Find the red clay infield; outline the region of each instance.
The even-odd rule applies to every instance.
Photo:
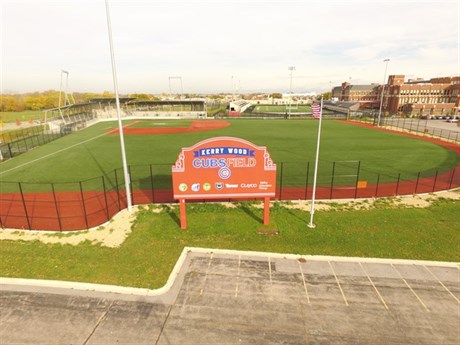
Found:
[[[7,228],[61,231],[84,229],[97,226],[107,221],[118,212],[126,207],[126,195],[122,192],[118,193],[114,191],[108,192],[99,191],[83,192],[77,192],[35,193],[6,193],[0,193],[0,227]],[[460,187],[460,162],[455,169],[438,175],[411,181],[404,181],[381,184],[368,184],[366,188],[356,189],[354,185],[349,187],[339,186],[332,188],[325,186],[318,187],[316,193],[316,199],[332,199],[382,197],[427,193]],[[228,127],[230,123],[223,121],[194,121],[188,128],[131,128],[126,125],[125,134],[160,134],[190,132]],[[174,202],[172,190],[134,190],[132,194],[133,204]],[[284,187],[278,189],[276,199],[283,200],[311,199],[312,195],[311,187],[307,189],[303,187]],[[391,132],[429,141],[452,150],[460,156],[460,145],[446,142],[438,139],[423,137],[401,132],[397,132],[360,123],[348,121],[347,124],[362,126],[377,130]]]
[[[230,123],[226,121],[211,121],[213,120],[199,121],[198,120],[192,122],[190,126],[186,127],[175,127],[155,128],[145,127],[147,128],[129,127],[135,124],[142,122],[143,121],[136,121],[127,125],[123,126],[123,133],[129,135],[161,134],[171,134],[204,131],[224,128],[230,126]],[[115,129],[107,132],[109,134],[118,134],[119,130]]]

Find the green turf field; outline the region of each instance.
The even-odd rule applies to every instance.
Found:
[[[233,136],[242,138],[268,148],[273,160],[278,163],[278,175],[283,161],[283,185],[305,186],[307,162],[310,162],[310,176],[312,175],[316,144],[318,120],[230,120],[231,126],[221,129],[199,132],[153,135],[125,135],[128,164],[132,166],[132,176],[135,188],[143,188],[142,181],[150,177],[149,164],[153,164],[153,170],[157,188],[170,187],[170,178],[171,166],[175,161],[182,147],[190,146],[202,140],[217,136]],[[377,174],[381,174],[379,182],[395,181],[401,172],[401,179],[415,179],[420,171],[422,176],[432,176],[438,168],[441,172],[453,168],[459,161],[458,156],[452,151],[425,141],[359,127],[332,120],[323,121],[318,185],[329,184],[333,161],[361,161],[360,178],[374,184]],[[9,191],[4,181],[18,181],[32,183],[52,183],[74,182],[106,175],[109,179],[114,169],[121,167],[119,135],[105,133],[117,127],[117,122],[113,122],[102,122],[76,133],[64,137],[0,164],[0,180],[2,184],[2,191]],[[339,175],[352,175],[356,170],[356,163],[337,163],[335,173]],[[165,120],[137,123],[146,127],[164,127]],[[353,184],[356,177],[336,178],[335,184]],[[174,120],[170,125],[187,127],[191,122]],[[67,189],[78,189],[74,184]],[[132,119],[124,123],[133,123]]]

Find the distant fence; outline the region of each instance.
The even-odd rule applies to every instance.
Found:
[[[29,151],[36,147],[41,146],[71,133],[87,127],[87,122],[95,118],[92,113],[84,113],[65,117],[66,121],[60,120],[54,121],[49,123],[23,129],[15,130],[0,134],[0,161],[9,159],[21,154]]]
[[[432,125],[441,120],[418,119],[399,117],[386,117],[381,119],[381,125],[387,127],[393,127],[405,130],[411,132],[418,133],[423,135],[427,135],[452,141],[460,144],[460,126],[457,131],[436,126]]]
[[[124,176],[121,169],[116,169],[99,177],[71,183],[55,183],[41,184],[0,181],[0,227],[7,228],[62,231],[84,229],[100,225],[112,218],[119,211],[127,207]],[[460,187],[460,164],[454,168],[442,168],[415,173],[381,174],[363,169],[360,161],[336,162],[321,161],[319,168],[318,187],[316,193],[317,199],[348,199],[405,195],[421,193],[428,193]],[[129,167],[130,182],[132,189],[132,204],[163,203],[174,202],[172,190],[171,164],[164,165],[138,165]],[[278,162],[276,200],[308,200],[312,198],[313,165],[308,162]]]
[[[23,130],[15,131],[11,133],[6,133],[1,135],[0,148],[0,160],[6,160],[31,150],[36,147],[40,146],[55,140],[71,132],[65,132],[58,129],[51,130],[46,128],[46,125],[31,127]]]
[[[442,120],[398,117],[385,117],[381,116],[380,125],[392,129],[397,129],[402,130],[424,136],[428,136],[450,141],[457,143],[460,143],[460,126],[455,130],[444,128],[441,126],[436,126],[436,123],[443,123]],[[373,112],[360,115],[356,115],[356,112],[352,112],[350,118],[362,122],[377,125],[377,114]]]

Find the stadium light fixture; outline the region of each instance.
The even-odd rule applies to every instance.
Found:
[[[65,73],[66,77],[66,87],[64,91],[64,107],[66,104],[67,94],[68,80],[68,76],[69,72],[65,70],[61,70],[60,84],[60,88],[58,106],[59,112],[62,120],[65,122],[65,120],[63,116],[61,108],[61,104],[63,88],[63,76]]]
[[[291,66],[287,68],[290,72],[290,82],[289,101],[289,105],[288,118],[292,117],[291,116],[291,111],[292,93],[292,75],[295,68],[294,66]]]
[[[381,114],[382,110],[384,93],[386,82],[386,78],[388,63],[390,60],[389,58],[382,61],[386,63],[385,65],[385,69],[383,82],[381,94],[380,105],[379,110],[377,123],[377,127],[381,126],[380,125]]]
[[[128,211],[131,211],[132,205],[131,195],[130,180],[127,163],[125,147],[124,139],[120,105],[116,72],[115,60],[114,53],[112,35],[109,6],[108,1],[109,0],[105,0],[106,11],[108,30],[110,50],[111,55],[112,73],[115,93],[118,123],[121,151],[125,184],[126,195],[127,205]]]

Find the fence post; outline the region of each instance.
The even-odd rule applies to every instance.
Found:
[[[107,195],[105,181],[104,175],[101,176],[102,180],[103,188],[105,203],[106,208],[106,212],[107,220],[109,220],[110,219],[109,214],[108,206]]]
[[[396,189],[395,195],[398,195],[399,186],[400,182],[400,179],[401,173],[399,173],[398,176],[397,184]]]
[[[330,199],[332,199],[333,189],[334,184],[335,170],[335,166],[336,162],[334,160],[333,164],[332,175],[331,181],[330,194]]]
[[[58,220],[59,226],[60,231],[62,232],[62,226],[61,219],[60,215],[59,208],[55,192],[54,183],[51,183],[52,190],[54,202],[55,204],[56,212]]]
[[[85,219],[86,228],[89,229],[89,224],[87,214],[85,202],[83,190],[82,186],[82,182],[80,180],[79,182],[80,190],[82,202],[84,215]]]
[[[150,175],[151,185],[152,199],[152,203],[154,203],[154,184],[153,175],[152,164],[150,164]]]
[[[418,172],[418,176],[417,177],[415,189],[414,194],[417,194],[417,190],[419,182],[420,176],[420,172]]]
[[[433,192],[435,191],[435,187],[437,180],[438,174],[438,170],[436,170],[435,178],[434,181],[432,193]]]
[[[307,162],[306,180],[305,187],[305,200],[307,200],[308,190],[309,174],[309,162]]]
[[[133,205],[135,204],[134,200],[134,196],[133,191],[132,181],[131,166],[128,166],[128,177],[129,181],[128,182],[131,188],[130,187],[131,199]]]
[[[456,167],[454,167],[453,171],[452,169],[452,174],[449,185],[449,189],[451,189],[453,182],[453,180],[455,175]]]
[[[10,154],[10,158],[13,158],[13,156],[11,148],[11,144],[9,143],[7,143],[7,146]]]
[[[283,178],[283,168],[284,162],[281,162],[280,177],[280,184],[279,182],[280,188],[279,199],[281,202],[282,198],[282,194]]]
[[[419,118],[418,120],[416,132],[419,132],[420,120]]]
[[[360,171],[360,162],[359,160],[358,165],[357,174],[355,186],[355,195],[354,197],[356,200],[358,192],[358,187]]]
[[[18,184],[22,200],[25,213],[28,226],[31,231],[31,225],[29,217],[27,210],[26,204],[23,191],[22,188],[22,186],[20,182],[18,182]]]
[[[115,181],[117,194],[118,204],[118,210],[121,210],[121,206],[120,195],[118,181],[117,173],[117,169],[114,169]]]

